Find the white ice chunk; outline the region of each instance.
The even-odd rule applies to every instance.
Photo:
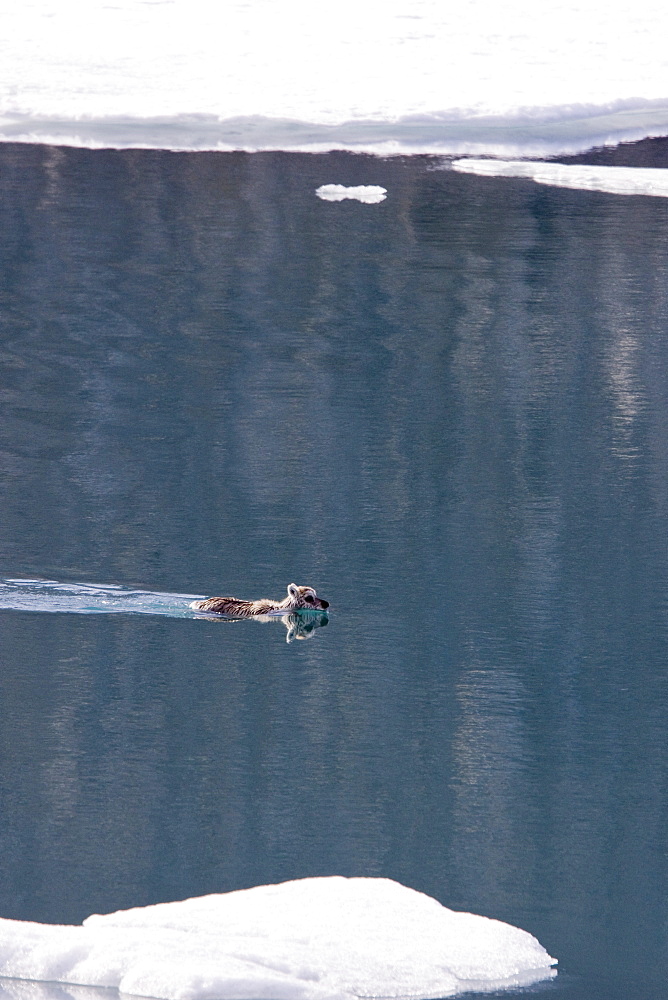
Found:
[[[349,1000],[353,997],[440,998],[474,988],[481,990],[534,982],[554,976],[554,961],[530,933],[494,919],[449,910],[435,900],[386,878],[313,878],[88,917],[81,926],[59,926],[0,919],[0,975],[5,977],[118,988],[123,993],[175,1000]]]
[[[385,188],[375,185],[346,186],[339,184],[325,184],[316,189],[316,195],[323,200],[332,201],[341,201],[345,199],[352,199],[369,204],[375,204],[385,200],[387,193]]]
[[[586,165],[567,165],[552,163],[471,158],[457,160],[452,163],[453,169],[462,172],[491,176],[528,178],[545,185],[626,195],[642,195],[668,198],[668,169],[600,166]]]

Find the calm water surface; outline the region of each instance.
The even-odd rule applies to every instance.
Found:
[[[507,920],[531,931],[560,962],[560,977],[537,991],[571,1000],[666,997],[668,723],[668,202],[553,189],[514,179],[485,179],[434,169],[434,161],[322,156],[90,151],[5,145],[0,150],[0,576],[131,587],[158,593],[282,597],[288,582],[309,583],[331,602],[331,621],[304,641],[287,642],[282,623],[203,621],[161,604],[153,614],[78,614],[62,610],[49,592],[28,607],[0,609],[0,916],[72,923],[97,912],[310,875],[386,875],[434,896],[447,905]],[[382,205],[320,202],[313,190],[330,182],[383,184],[390,194]],[[625,154],[667,164],[663,143]]]

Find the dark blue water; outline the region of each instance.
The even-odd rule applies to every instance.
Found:
[[[531,931],[560,962],[560,977],[539,991],[571,1000],[639,1000],[666,995],[668,763],[668,202],[547,188],[523,180],[477,178],[443,170],[427,159],[93,151],[2,145],[0,154],[0,577],[53,583],[5,584],[0,599],[0,916],[70,923],[96,912],[311,875],[384,875],[431,894],[447,905],[507,920]],[[193,595],[282,596],[291,581],[314,586],[332,605],[329,623],[288,644],[284,624],[201,620],[186,609]],[[331,183],[382,183],[389,195],[381,205],[320,202],[314,188]],[[666,163],[663,143],[628,150],[642,165]]]

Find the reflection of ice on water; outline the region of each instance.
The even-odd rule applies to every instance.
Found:
[[[46,982],[12,979],[0,979],[0,1000],[110,1000],[110,993],[108,988]]]

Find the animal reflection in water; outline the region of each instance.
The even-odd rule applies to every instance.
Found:
[[[318,597],[314,589],[307,586],[301,586],[291,583],[287,589],[287,597],[280,601],[261,599],[254,601],[246,601],[231,597],[215,597],[192,602],[190,608],[207,613],[207,617],[225,615],[224,621],[236,621],[247,618],[253,618],[263,621],[281,621],[287,629],[286,641],[310,638],[316,629],[328,624],[328,613],[329,602]]]

